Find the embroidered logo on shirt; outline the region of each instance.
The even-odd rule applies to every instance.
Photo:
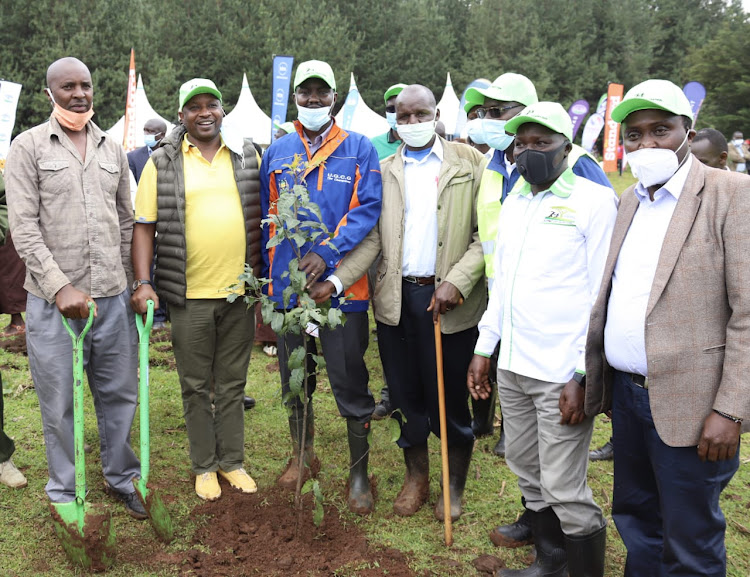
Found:
[[[549,213],[544,218],[543,223],[564,226],[575,226],[575,210],[569,207],[563,206],[551,206]]]
[[[328,172],[326,178],[333,181],[344,183],[351,183],[353,178],[349,175],[345,175]]]

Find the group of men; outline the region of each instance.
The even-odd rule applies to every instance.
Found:
[[[218,475],[246,494],[258,489],[244,468],[243,398],[256,318],[240,299],[227,299],[227,289],[243,295],[237,279],[246,267],[271,280],[266,293],[280,311],[288,304],[289,265],[298,252],[260,219],[275,214],[280,196],[299,180],[294,161],[331,237],[297,247],[309,295],[318,303],[330,301],[347,315],[345,325],[319,329],[320,346],[339,413],[345,418],[350,457],[346,504],[357,515],[373,512],[374,498],[368,473],[370,420],[378,414],[363,357],[369,343],[367,308],[372,301],[390,408],[400,425],[405,477],[392,508],[397,515],[412,516],[430,499],[428,436],[440,434],[433,325],[441,325],[447,417],[450,511],[438,497],[434,517],[459,519],[475,436],[468,399],[487,402],[497,390],[502,408],[506,461],[519,480],[525,510],[518,521],[494,528],[489,537],[499,546],[536,545],[536,558],[529,568],[500,570],[501,576],[603,576],[607,524],[585,480],[594,415],[612,410],[615,469],[613,517],[628,550],[625,575],[723,575],[727,567],[719,495],[737,469],[740,431],[750,411],[747,289],[749,177],[705,167],[689,153],[694,137],[690,105],[680,89],[668,81],[648,80],[632,88],[611,114],[622,126],[627,158],[639,182],[617,198],[596,161],[572,143],[572,122],[560,104],[540,101],[530,79],[512,72],[466,94],[471,140],[485,151],[437,135],[439,116],[433,93],[422,85],[393,85],[384,95],[391,130],[375,142],[338,126],[331,113],[337,99],[334,71],[323,61],[301,62],[293,79],[297,119],[262,155],[251,141],[222,133],[222,94],[211,80],[196,78],[181,85],[177,127],[154,148],[140,175],[133,218],[127,160],[121,147],[92,123],[93,86],[87,66],[72,57],[53,62],[47,74],[48,94],[54,107],[50,121],[19,135],[11,146],[6,169],[10,223],[18,252],[27,265],[29,363],[42,410],[49,474],[46,490],[51,502],[71,501],[74,494],[71,343],[58,317],[61,312],[80,331],[92,302],[97,317],[84,343],[86,367],[97,413],[106,488],[137,519],[147,516],[131,485],[141,469],[128,441],[136,404],[136,337],[133,312],[145,314],[148,300],[168,303],[196,494],[207,501],[221,497]],[[311,362],[317,346],[312,335],[279,334],[277,340],[283,398],[288,411],[292,455],[278,482],[288,489],[315,470],[313,376],[306,401],[290,393],[289,353],[307,339]]]

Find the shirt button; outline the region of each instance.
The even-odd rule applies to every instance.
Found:
[[[441,243],[440,241],[438,244],[439,247],[442,247],[443,245],[442,241]]]

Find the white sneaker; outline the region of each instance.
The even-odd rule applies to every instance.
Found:
[[[0,464],[0,483],[4,484],[12,488],[19,488],[26,487],[28,483],[25,477],[12,462],[10,459]]]

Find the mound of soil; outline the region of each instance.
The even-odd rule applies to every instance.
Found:
[[[192,544],[202,547],[189,550],[181,568],[181,574],[185,576],[206,577],[264,576],[271,577],[354,575],[361,577],[373,577],[385,575],[392,577],[415,577],[416,573],[410,569],[403,553],[394,549],[380,549],[369,545],[365,536],[355,525],[348,523],[335,507],[326,506],[324,520],[317,528],[312,521],[312,495],[306,495],[302,512],[295,510],[292,494],[275,487],[250,495],[241,494],[222,481],[222,496],[218,501],[201,504],[193,510],[193,517],[208,516],[205,525],[198,529]],[[206,546],[211,552],[203,551]]]

